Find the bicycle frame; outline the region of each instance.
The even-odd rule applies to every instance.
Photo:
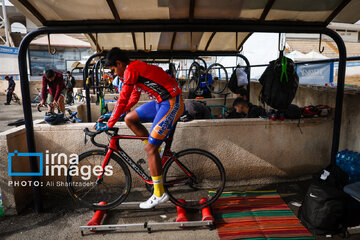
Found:
[[[112,153],[115,153],[124,161],[140,176],[142,180],[149,184],[153,184],[151,177],[147,175],[139,165],[120,147],[119,142],[120,139],[145,140],[149,137],[140,137],[129,135],[113,135],[108,146],[106,146],[107,152],[104,160],[102,164],[102,169],[105,169]],[[170,139],[169,137],[165,142],[165,146],[164,153],[161,160],[163,167],[169,159],[173,159],[186,174],[187,176],[191,177],[192,173],[180,162],[174,157],[170,150],[172,142],[172,135]],[[182,181],[188,178],[184,178],[182,179],[177,179],[171,182],[167,182],[166,184],[171,184]],[[103,173],[96,178],[101,180]]]

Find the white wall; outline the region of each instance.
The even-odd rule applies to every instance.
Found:
[[[0,54],[0,73],[1,75],[12,74],[19,74],[18,61],[18,57],[17,55],[9,54]]]

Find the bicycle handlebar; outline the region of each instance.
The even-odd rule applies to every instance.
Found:
[[[107,148],[108,146],[106,145],[97,143],[94,138],[98,135],[104,132],[108,135],[112,136],[116,135],[119,129],[117,128],[113,128],[106,131],[98,131],[94,132],[89,130],[88,128],[84,128],[85,138],[86,136],[86,135],[90,137],[90,141],[91,141],[93,145],[102,148]]]

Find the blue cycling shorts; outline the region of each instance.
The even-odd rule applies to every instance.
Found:
[[[153,124],[150,132],[149,141],[152,144],[158,146],[166,139],[179,118],[181,117],[184,112],[184,103],[182,97],[179,95],[168,100],[162,101],[161,103],[157,103],[153,101],[146,103],[136,108],[135,110],[139,117],[142,122],[153,122]]]

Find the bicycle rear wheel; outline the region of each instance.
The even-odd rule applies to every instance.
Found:
[[[105,210],[113,208],[122,203],[129,194],[131,186],[131,177],[129,169],[126,165],[117,155],[113,154],[111,155],[108,163],[105,169],[105,173],[99,180],[94,172],[97,168],[97,176],[102,169],[97,166],[101,166],[106,154],[106,150],[90,150],[79,155],[79,161],[74,163],[70,163],[67,173],[66,181],[70,195],[79,203],[91,209],[98,210]],[[107,202],[103,205],[99,205],[100,202]]]
[[[178,153],[172,158],[170,158],[164,167],[164,187],[169,196],[170,200],[177,205],[187,209],[200,209],[214,203],[221,194],[225,186],[226,177],[225,176],[225,171],[221,163],[217,157],[206,151],[199,149],[187,149]],[[207,198],[206,202],[199,203],[201,198]],[[216,192],[211,197],[208,193],[212,191]],[[179,199],[183,199],[187,202],[182,203]]]
[[[189,69],[188,78],[188,90],[191,91],[195,91],[198,87],[200,80],[200,75],[201,75],[200,71],[200,67],[199,63],[195,62],[193,62],[190,67]]]
[[[215,63],[210,65],[206,72],[212,75],[213,79],[213,81],[211,85],[208,84],[208,80],[206,79],[207,88],[213,93],[218,94],[222,93],[226,88],[228,84],[228,75],[227,71],[224,66],[218,63]]]
[[[13,99],[12,100],[16,103],[20,105],[21,105],[21,102],[17,95],[14,93],[13,94]]]

